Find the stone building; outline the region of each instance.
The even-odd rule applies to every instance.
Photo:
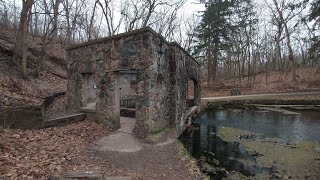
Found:
[[[106,124],[115,129],[120,127],[120,103],[124,97],[134,97],[134,106],[136,120],[135,133],[139,136],[144,136],[149,133],[159,131],[171,125],[175,125],[179,132],[185,122],[188,109],[192,106],[200,106],[200,65],[182,48],[176,43],[169,43],[160,35],[148,27],[121,34],[96,40],[73,46],[67,49],[68,77],[67,108],[71,110],[84,110],[93,118]],[[194,92],[191,101],[187,96],[188,87],[193,86],[194,89],[188,90]]]

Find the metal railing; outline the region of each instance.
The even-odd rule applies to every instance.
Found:
[[[137,97],[138,96],[128,96],[126,97],[121,97],[120,100],[120,107],[125,108],[134,108],[136,107]]]

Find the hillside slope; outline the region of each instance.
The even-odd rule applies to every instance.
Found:
[[[13,50],[15,39],[13,31],[8,29],[1,29],[0,33],[0,107],[7,107],[22,106],[37,105],[41,103],[45,97],[58,92],[62,92],[66,91],[66,73],[65,50],[62,44],[56,43],[52,43],[48,45],[43,55],[41,49],[41,37],[28,36],[27,45],[28,43],[27,64],[27,77],[24,78],[19,68],[12,63]],[[41,63],[39,76],[35,76],[35,70],[39,62]]]

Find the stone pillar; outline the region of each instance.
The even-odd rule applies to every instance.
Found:
[[[117,126],[115,127],[120,127],[120,87],[119,76],[120,76],[117,72],[115,75],[115,93],[114,91],[115,95],[115,109],[113,113],[113,116],[111,117],[115,118],[110,120]]]
[[[107,124],[109,126],[114,129],[116,129],[120,128],[120,99],[118,83],[119,79],[118,74],[117,72],[107,72],[102,78],[99,85],[100,91],[98,97],[99,97],[97,101],[97,112],[96,110],[98,120],[103,123]]]

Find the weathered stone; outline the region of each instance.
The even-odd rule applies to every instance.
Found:
[[[155,102],[153,100],[148,98],[149,99],[145,99],[143,102],[144,105],[148,107],[149,107]]]
[[[120,55],[114,47],[112,47],[110,51],[110,56],[111,60],[114,60],[119,59]]]
[[[120,109],[120,98],[129,94],[128,90],[129,83],[135,81],[136,90],[136,123],[135,134],[143,136],[147,133],[168,127],[169,123],[176,124],[177,130],[181,131],[184,123],[187,110],[187,104],[186,95],[188,78],[194,80],[196,92],[195,96],[195,105],[200,105],[200,65],[184,50],[177,43],[169,43],[150,28],[146,28],[120,35],[73,46],[67,50],[68,70],[68,108],[76,110],[86,105],[83,99],[87,98],[83,92],[87,89],[94,89],[96,93],[96,119],[114,128],[118,127],[119,123]],[[88,80],[84,81],[85,73],[92,73],[94,82],[92,87],[92,83],[87,85],[82,84]],[[129,80],[123,79],[123,74],[129,74],[134,70],[136,72],[132,77],[124,76]]]
[[[137,49],[135,44],[131,41],[127,41],[129,42],[125,42],[123,45],[123,47],[121,51],[121,56],[124,57],[129,57],[136,54],[137,53]]]

